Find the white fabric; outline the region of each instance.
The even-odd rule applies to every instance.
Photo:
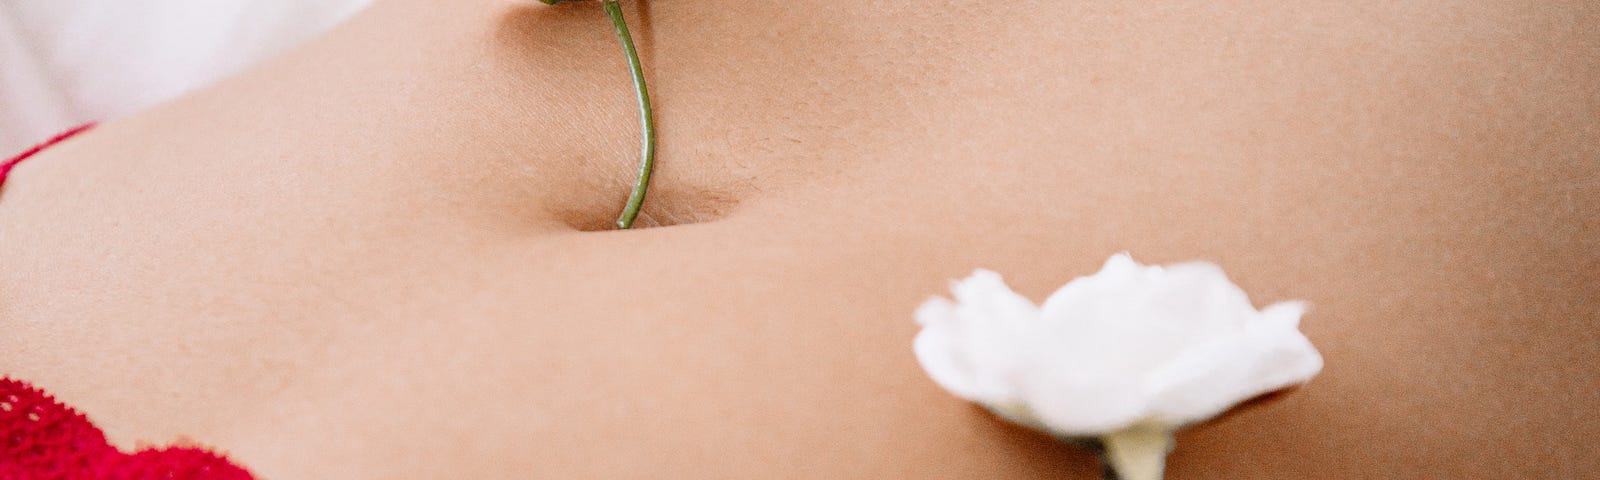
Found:
[[[86,121],[111,119],[168,99],[229,74],[321,32],[366,6],[371,0],[0,0],[0,158],[22,149],[54,133]]]

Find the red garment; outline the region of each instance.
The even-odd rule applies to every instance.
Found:
[[[58,402],[42,391],[24,382],[8,378],[0,378],[0,480],[249,480],[253,478],[248,471],[230,462],[223,456],[194,445],[175,445],[159,448],[146,448],[129,455],[109,445],[103,433],[82,414]]]
[[[178,444],[160,448],[144,448],[130,455],[110,446],[103,433],[82,414],[58,402],[42,391],[24,382],[0,376],[0,480],[249,480],[253,478],[248,471],[230,462],[224,457],[199,446]],[[65,132],[0,164],[0,187],[14,166],[45,149],[90,128],[91,123]]]
[[[5,161],[0,163],[0,186],[3,186],[11,170],[22,161],[31,157],[51,146],[74,136],[93,127],[94,123],[89,123],[64,132]]]

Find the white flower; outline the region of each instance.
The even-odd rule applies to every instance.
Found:
[[[1071,281],[1051,295],[1040,308],[1011,290],[995,272],[980,270],[952,286],[955,302],[935,297],[919,307],[915,316],[923,328],[914,341],[915,354],[931,378],[954,395],[982,404],[1010,420],[1063,437],[1098,437],[1106,448],[1107,459],[1125,479],[1159,478],[1174,429],[1211,418],[1247,399],[1309,380],[1322,368],[1322,358],[1297,327],[1305,306],[1299,302],[1277,303],[1259,312],[1215,264],[1196,262],[1161,267],[1140,265],[1125,254],[1112,256],[1098,273]]]

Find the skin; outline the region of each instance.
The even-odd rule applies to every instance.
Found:
[[[1014,288],[1036,300],[1120,250],[1150,264],[1204,258],[1220,263],[1259,305],[1298,297],[1313,304],[1303,328],[1327,358],[1327,369],[1307,387],[1180,434],[1169,478],[1575,478],[1594,473],[1600,341],[1600,11],[1593,2],[1200,2],[1157,6],[1037,1],[949,3],[702,0],[627,2],[655,96],[662,151],[640,230],[607,232],[632,183],[638,145],[633,97],[609,24],[594,1],[551,7],[486,0],[387,0],[321,39],[197,94],[96,129],[22,165],[0,195],[0,371],[32,381],[92,415],[121,446],[186,438],[221,447],[265,478],[1096,478],[1092,455],[1005,425],[944,393],[924,377],[911,354],[912,308],[978,266],[1004,272]]]

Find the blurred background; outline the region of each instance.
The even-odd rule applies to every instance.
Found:
[[[0,0],[0,157],[6,157],[60,131],[85,122],[107,120],[161,102],[229,74],[320,33],[365,7],[372,0]]]

